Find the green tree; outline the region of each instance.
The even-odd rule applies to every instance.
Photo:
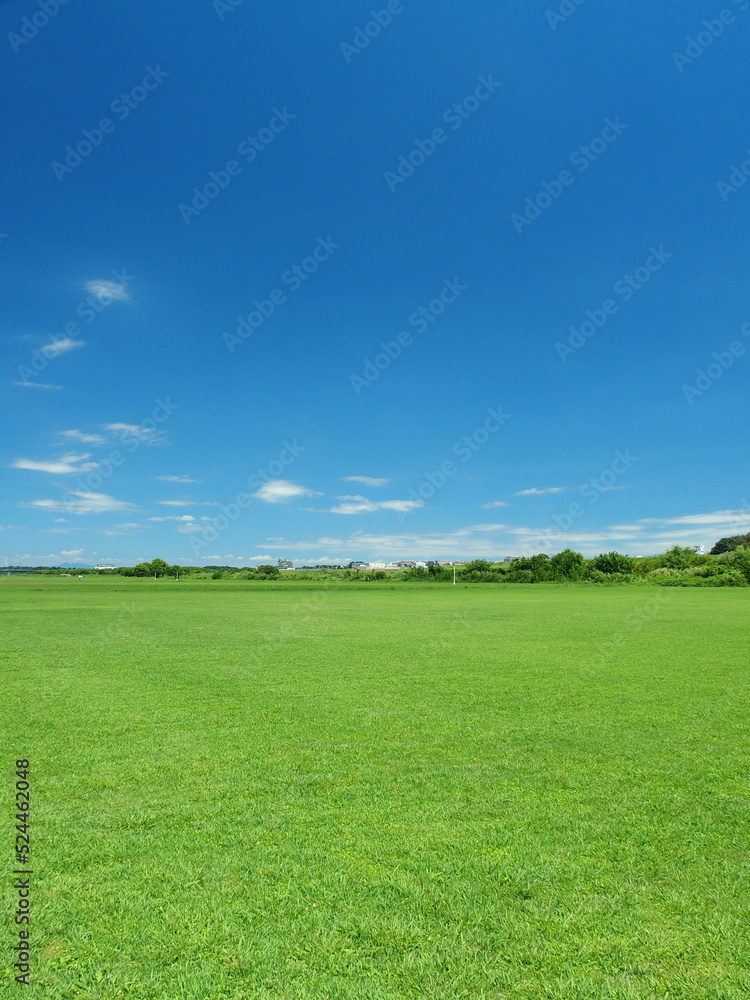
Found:
[[[166,575],[170,568],[166,562],[162,559],[156,557],[149,565],[151,574],[160,577]]]
[[[735,549],[726,557],[728,563],[735,570],[742,574],[750,584],[750,547],[743,546]]]
[[[592,569],[607,574],[628,574],[632,573],[635,560],[619,553],[614,551],[597,556],[592,563]]]
[[[278,567],[268,564],[260,564],[257,568],[256,572],[259,577],[272,578],[280,577],[281,573]]]
[[[482,559],[476,559],[463,566],[463,572],[483,572],[491,570],[492,566],[489,561]]]
[[[661,564],[669,568],[678,569],[685,569],[699,561],[700,558],[692,548],[675,545],[660,557]]]
[[[554,579],[577,580],[582,577],[584,566],[584,560],[581,554],[568,548],[551,557],[549,564],[550,576]]]
[[[745,546],[750,546],[750,533],[743,535],[731,536],[722,538],[717,541],[710,551],[710,554],[715,555],[731,552],[740,547]]]

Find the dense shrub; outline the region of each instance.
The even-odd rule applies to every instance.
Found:
[[[628,574],[632,573],[635,560],[614,551],[597,556],[592,562],[591,565],[592,570],[598,571],[604,574]]]
[[[558,580],[578,580],[582,577],[584,570],[584,560],[581,554],[570,549],[566,549],[551,558],[549,562],[549,575],[551,579]]]

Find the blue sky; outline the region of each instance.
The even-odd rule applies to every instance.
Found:
[[[203,0],[187,7],[8,0],[0,5],[0,37],[9,153],[0,164],[4,206],[0,222],[4,408],[0,558],[11,563],[132,563],[157,556],[186,563],[473,557],[575,548],[589,554],[613,548],[636,556],[750,530],[750,477],[744,457],[750,355],[749,215],[750,131],[746,123],[750,2],[608,5],[584,3],[338,3],[331,8]]]

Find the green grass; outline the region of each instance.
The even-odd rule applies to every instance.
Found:
[[[2,997],[66,998],[330,1000],[494,998],[736,1000],[750,996],[748,929],[750,718],[746,591],[532,586],[473,587],[256,585],[238,583],[19,577],[2,580],[4,849],[10,870],[12,771],[16,757],[31,758],[33,777],[33,987],[15,986],[10,967],[12,893],[5,894]]]

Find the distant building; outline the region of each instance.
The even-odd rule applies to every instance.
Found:
[[[369,568],[369,564],[363,561],[351,561],[347,566],[348,569],[355,569],[357,570],[365,568]]]
[[[96,570],[113,570],[116,568],[112,565],[106,564],[98,564],[93,568]]]
[[[289,570],[294,569],[293,561],[285,558],[279,558],[277,561],[277,565],[279,570]]]

